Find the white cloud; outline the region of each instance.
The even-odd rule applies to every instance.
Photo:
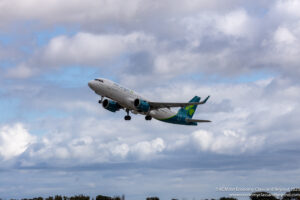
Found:
[[[263,50],[262,57],[259,58],[259,62],[264,63],[267,65],[270,65],[270,69],[280,72],[281,74],[293,79],[300,73],[299,67],[298,69],[299,61],[298,56],[300,52],[300,31],[298,27],[300,23],[292,23],[288,25],[281,25],[275,29],[270,38],[264,40],[262,44]]]
[[[56,154],[57,158],[61,159],[65,159],[68,158],[70,154],[67,148],[61,147],[57,147],[59,148],[55,149],[55,156]]]
[[[290,44],[296,41],[296,37],[286,28],[284,27],[280,27],[275,31],[274,36],[274,38],[275,42],[280,43]]]
[[[251,27],[250,18],[247,14],[245,10],[236,10],[234,11],[229,13],[224,16],[219,16],[216,23],[218,23],[216,25],[219,30],[228,35],[239,37],[245,36],[251,34],[252,30],[253,32],[253,27]]]
[[[279,6],[267,7],[268,15],[258,18],[255,13],[248,12],[247,7],[240,6],[236,1],[227,1],[228,5],[220,6],[218,2],[207,3],[200,1],[194,1],[184,4],[179,2],[173,3],[167,13],[161,11],[167,6],[164,2],[154,3],[150,1],[130,1],[127,6],[122,3],[113,5],[109,2],[101,1],[97,2],[92,1],[81,7],[79,2],[72,3],[71,9],[66,7],[65,3],[59,6],[57,0],[49,4],[50,10],[60,13],[66,8],[66,22],[69,17],[81,24],[85,24],[81,19],[94,20],[107,21],[117,18],[122,18],[132,24],[120,27],[121,32],[114,29],[94,31],[98,28],[87,29],[83,26],[82,30],[73,36],[66,36],[62,35],[54,38],[42,49],[36,50],[32,57],[20,67],[9,70],[8,75],[12,77],[29,77],[37,71],[41,72],[49,66],[79,65],[86,66],[109,67],[122,62],[123,72],[120,76],[124,81],[137,81],[126,77],[133,72],[126,68],[131,59],[133,54],[143,51],[150,55],[153,62],[145,74],[140,74],[144,80],[151,80],[151,76],[158,76],[162,79],[171,79],[180,74],[199,73],[232,77],[236,75],[245,74],[260,69],[264,69],[299,74],[296,67],[285,67],[290,64],[295,66],[299,63],[297,59],[299,31],[295,20],[280,19]],[[148,14],[153,12],[162,17],[161,24],[154,27],[152,23],[148,24],[153,18],[147,18]],[[297,6],[295,1],[276,1],[283,5],[282,9]],[[99,14],[93,13],[95,6],[108,7]],[[287,41],[290,47],[276,46],[276,41]],[[82,13],[90,6],[94,8],[89,13],[88,17],[84,18]],[[127,14],[119,10],[122,5],[130,8]],[[143,60],[133,68],[142,68]],[[32,4],[26,6],[30,7],[40,3],[32,0]],[[132,17],[140,20],[133,24]],[[25,5],[19,4],[20,8],[27,9]],[[200,12],[196,9],[202,8],[205,12]],[[170,27],[169,32],[163,29]],[[181,14],[175,13],[178,9]],[[48,21],[47,17],[41,19]],[[276,23],[271,20],[278,19]],[[8,6],[7,1],[3,6]],[[40,13],[44,17],[48,15]],[[143,16],[142,19],[136,16]],[[217,12],[221,8],[222,12]],[[97,23],[92,20],[92,24]],[[103,23],[103,27],[108,26]],[[229,6],[232,4],[237,6]]]
[[[73,65],[94,66],[100,67],[101,65],[106,67],[110,66],[108,63],[119,62],[124,56],[142,50],[153,49],[156,42],[152,36],[144,34],[143,32],[133,32],[125,35],[119,34],[95,34],[83,32],[80,32],[75,35],[70,37],[64,36],[58,36],[50,40],[48,44],[44,47],[36,50],[30,59],[16,66],[6,69],[6,77],[11,78],[29,78],[34,75],[44,72],[48,68]]]
[[[50,160],[56,160],[58,166],[61,165],[75,166],[79,164],[84,164],[89,165],[93,163],[111,163],[109,162],[136,160],[134,161],[147,160],[152,160],[166,148],[166,144],[162,138],[152,137],[147,137],[143,134],[139,134],[140,128],[129,128],[127,123],[122,120],[122,118],[118,118],[118,127],[111,123],[117,120],[110,117],[107,119],[98,115],[94,118],[78,117],[73,118],[73,117],[62,120],[57,119],[56,123],[49,119],[47,120],[47,124],[44,123],[43,127],[52,131],[40,137],[35,144],[30,146],[27,150],[25,156],[22,157],[22,166],[33,166],[42,161],[51,165]],[[55,127],[53,127],[53,123],[55,123]],[[123,132],[126,128],[127,132]],[[110,116],[111,113],[106,113]]]
[[[144,160],[150,159],[151,157],[157,153],[162,152],[165,148],[165,143],[163,139],[161,138],[157,138],[151,141],[145,141],[139,142],[136,144],[131,148],[131,152],[135,155],[137,155],[139,159]]]
[[[136,51],[140,49],[145,48],[153,42],[151,37],[146,35],[142,33],[135,32],[130,34],[124,35],[98,35],[87,33],[79,33],[72,37],[58,36],[60,37],[53,38],[45,48],[42,54],[42,56],[46,63],[57,65],[80,64],[84,65],[86,64],[99,66],[99,64],[115,59],[123,53],[127,53]]]
[[[225,130],[221,133],[217,134],[214,134],[211,132],[203,130],[199,130],[192,134],[192,138],[196,144],[201,150],[205,151],[209,151],[220,154],[241,154],[247,151],[249,152],[258,151],[261,149],[265,142],[264,136],[247,136],[247,134],[241,131],[237,132],[232,130]]]
[[[118,25],[131,24],[133,23],[140,24],[139,22],[156,18],[180,15],[197,12],[204,10],[218,10],[220,11],[232,8],[231,5],[236,4],[236,0],[227,0],[226,3],[220,4],[217,0],[205,1],[195,1],[183,2],[179,0],[173,1],[154,2],[150,0],[129,0],[125,2],[121,0],[113,0],[109,1],[101,0],[87,0],[83,2],[78,0],[66,0],[62,2],[58,0],[54,0],[47,2],[36,0],[29,0],[25,1],[19,0],[3,0],[0,5],[1,13],[0,23],[7,24],[15,20],[38,20],[45,24],[70,23],[80,23],[84,26],[89,26],[94,29],[98,29],[103,28],[98,24],[107,23],[117,23]]]
[[[294,18],[299,19],[300,17],[299,8],[300,10],[300,2],[297,0],[277,0],[273,9],[273,13],[274,12],[282,17]]]
[[[127,156],[130,149],[130,147],[126,144],[122,143],[124,144],[121,144],[111,148],[111,151],[114,156],[120,156],[121,158],[125,158]]]
[[[27,148],[35,141],[35,137],[31,135],[30,134],[24,127],[22,124],[15,124],[15,125],[8,126],[10,125],[4,126],[3,125],[0,129],[0,154],[5,160],[10,159],[20,155],[21,154],[26,151]]]
[[[1,22],[6,23],[10,22],[14,20],[26,20],[35,19],[42,20],[46,23],[65,22],[77,22],[96,21],[94,20],[103,21],[109,19],[118,19],[126,21],[126,20],[131,19],[138,10],[139,0],[131,0],[126,3],[122,1],[117,0],[109,1],[103,1],[88,0],[84,2],[76,0],[77,1],[71,1],[69,0],[62,2],[58,0],[54,0],[50,2],[43,2],[39,0],[29,0],[25,1],[19,0],[12,1],[1,1],[2,18]],[[33,9],[36,12],[32,12]]]
[[[25,63],[22,63],[17,66],[13,68],[9,68],[6,72],[5,74],[7,78],[19,78],[21,79],[28,78],[34,75],[36,70],[32,67],[27,66]]]
[[[166,52],[161,55],[157,55],[154,62],[154,70],[155,74],[162,75],[165,77],[173,77],[177,75],[183,71],[186,73],[190,72],[196,68],[195,63],[198,61],[200,61],[201,55],[188,52],[189,51],[172,51],[168,53]]]

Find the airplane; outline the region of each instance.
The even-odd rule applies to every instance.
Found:
[[[202,101],[200,101],[200,97],[196,96],[192,98],[189,102],[182,103],[162,102],[156,102],[150,101],[140,95],[132,90],[126,88],[110,80],[102,78],[97,78],[88,82],[88,86],[97,94],[101,96],[101,98],[98,102],[106,109],[112,112],[115,112],[121,109],[125,110],[127,114],[124,118],[126,120],[131,120],[130,112],[134,114],[140,114],[145,115],[145,120],[150,120],[153,118],[164,122],[183,125],[192,125],[196,126],[200,122],[211,122],[210,120],[206,120],[192,119],[194,113],[198,105],[206,103],[210,96],[209,96]],[[170,108],[174,107],[181,107],[177,113],[173,112]]]

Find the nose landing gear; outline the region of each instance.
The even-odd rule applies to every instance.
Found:
[[[104,98],[102,95],[101,98],[98,102],[100,104],[101,104]]]

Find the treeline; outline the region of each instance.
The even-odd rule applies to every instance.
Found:
[[[276,192],[275,195],[272,194],[268,192],[262,191],[254,192],[249,196],[250,200],[300,200],[300,188],[296,188],[289,191],[284,194],[281,194]],[[218,200],[238,200],[237,198],[229,197],[222,197]],[[177,199],[171,199],[174,200],[179,200]],[[213,200],[217,200],[215,199],[210,199]],[[207,200],[209,199],[204,199]]]
[[[250,200],[300,200],[300,188],[296,188],[289,191],[284,194],[277,193],[274,195],[268,192],[262,191],[254,192],[249,196]],[[221,200],[238,200],[237,198],[229,197],[222,197],[218,199]],[[159,200],[158,198],[156,199],[148,199],[151,200]],[[180,200],[175,198],[171,200]],[[215,199],[210,199],[211,200],[217,200]],[[209,199],[205,199],[205,200],[209,200]],[[240,198],[243,199],[245,198]]]
[[[295,188],[290,191],[285,193],[285,194],[278,198],[273,195],[270,193],[263,191],[259,192],[255,192],[251,194],[250,199],[253,200],[300,200],[300,188]]]
[[[52,196],[45,198],[41,197],[31,198],[24,198],[20,200],[124,200],[124,196],[120,197],[119,196],[113,197],[106,196],[100,195],[96,196],[96,198],[91,198],[88,196],[82,195],[78,195],[70,197],[57,195],[53,197]],[[10,199],[13,200],[17,200],[15,199]]]
[[[277,192],[274,196],[273,194],[263,191],[255,192],[250,195],[250,200],[300,200],[300,188],[295,188],[290,191],[285,193],[284,195],[278,196]],[[26,198],[20,199],[23,200],[125,200],[125,196],[119,197],[120,196],[112,197],[100,195],[96,196],[96,198],[92,198],[92,199],[88,196],[83,195],[79,195],[71,197],[57,195],[53,197],[50,197],[52,196],[46,198],[40,197],[28,199]],[[218,199],[221,200],[237,200],[237,198],[229,197],[222,197]],[[148,200],[159,200],[159,198],[157,197],[149,197],[145,199]],[[171,200],[180,200],[175,198],[174,198]],[[210,199],[213,200],[217,200],[215,199]],[[16,199],[12,199],[10,200],[14,200]],[[209,199],[204,199],[207,200]]]

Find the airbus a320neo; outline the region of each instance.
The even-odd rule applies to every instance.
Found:
[[[207,120],[192,119],[194,113],[196,109],[198,104],[205,104],[209,97],[209,96],[202,101],[200,101],[200,97],[196,96],[192,98],[189,102],[182,103],[176,102],[156,102],[150,101],[138,94],[132,90],[126,88],[108,79],[99,78],[93,80],[88,83],[89,87],[97,94],[101,96],[101,100],[98,101],[104,108],[112,112],[115,112],[121,109],[125,110],[127,114],[124,118],[126,121],[131,119],[129,112],[136,114],[140,114],[145,115],[145,120],[150,120],[154,118],[161,121],[175,124],[188,125],[197,125],[198,122],[211,122]],[[173,107],[181,107],[177,113],[173,112],[170,108]]]

